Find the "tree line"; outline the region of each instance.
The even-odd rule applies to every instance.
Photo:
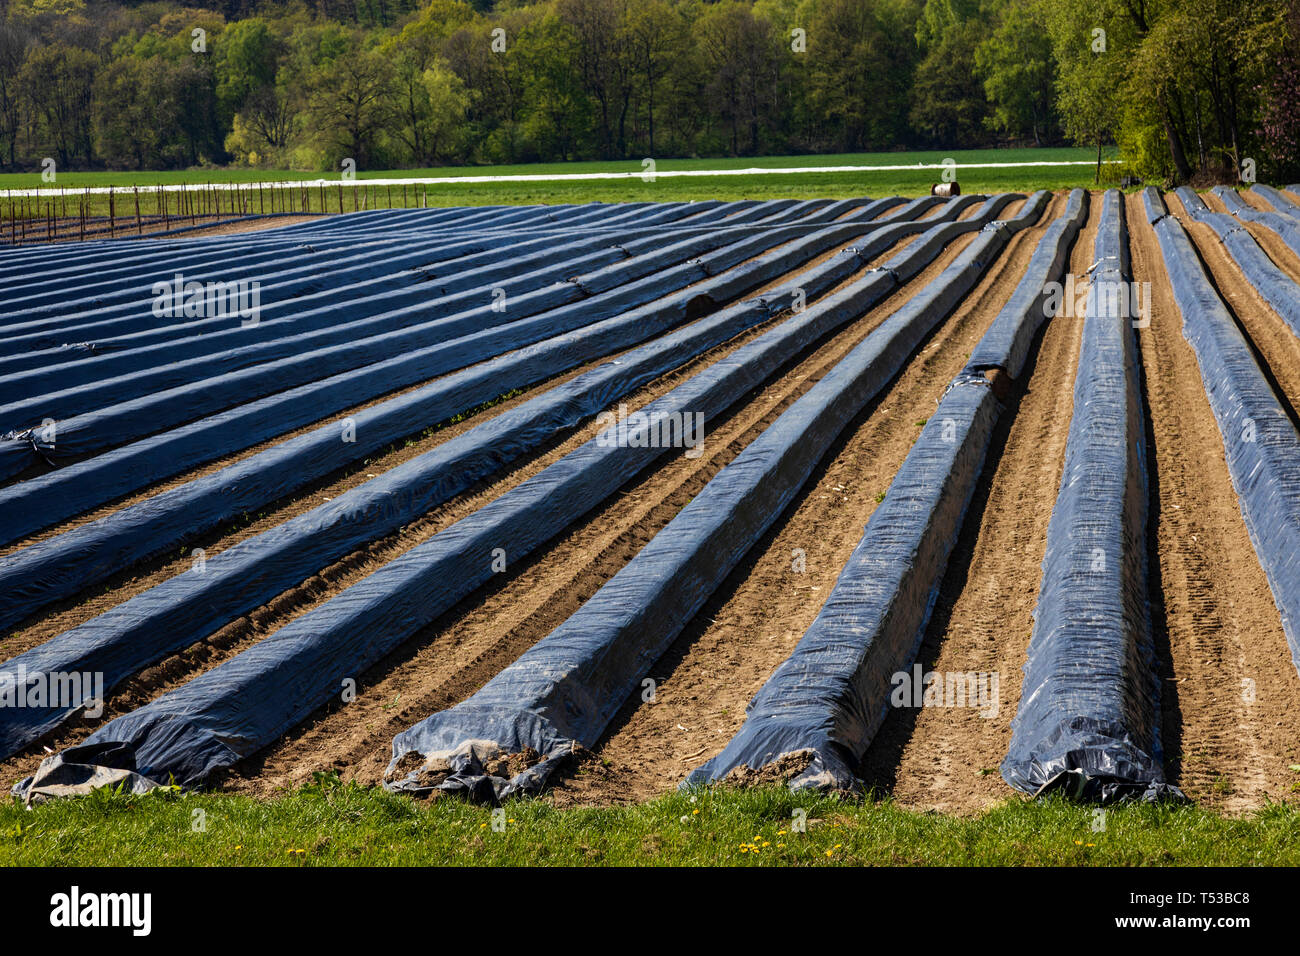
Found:
[[[362,169],[677,156],[741,156],[1020,145],[1117,144],[1137,175],[1176,182],[1229,181],[1249,174],[1284,179],[1300,170],[1300,0],[475,0],[232,0],[206,7],[86,0],[11,0],[0,7],[0,166],[30,170],[50,156],[60,168],[161,169],[225,164],[327,170],[350,158]]]

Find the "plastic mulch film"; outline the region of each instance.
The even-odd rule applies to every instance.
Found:
[[[1145,438],[1134,327],[1137,318],[1130,306],[1128,242],[1121,193],[1112,189],[1105,194],[1088,296],[1062,482],[1050,521],[1034,626],[1027,654],[1019,708],[1012,723],[1012,739],[1000,772],[1009,785],[1031,794],[1058,790],[1076,798],[1101,800],[1182,798],[1181,792],[1165,782],[1159,740],[1159,694],[1147,591]]]

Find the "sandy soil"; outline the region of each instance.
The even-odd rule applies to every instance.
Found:
[[[1264,574],[1250,544],[1223,458],[1223,445],[1139,195],[1128,198],[1134,278],[1152,284],[1152,324],[1138,333],[1148,414],[1151,592],[1163,690],[1162,733],[1170,776],[1196,800],[1235,813],[1289,795],[1300,753],[1300,684]],[[1017,283],[1044,229],[1065,207],[1063,192],[1036,226],[1019,234],[974,291],[921,347],[895,381],[851,422],[795,501],[658,663],[656,702],[625,706],[580,773],[560,781],[548,798],[562,805],[642,800],[668,791],[739,729],[747,702],[793,647],[820,609],[864,526],[943,391]],[[225,788],[265,796],[329,767],[369,784],[381,779],[393,735],[429,713],[463,700],[577,609],[755,437],[889,315],[933,280],[974,238],[964,235],[903,289],[785,367],[711,426],[703,456],[663,458],[536,553],[433,623],[361,678],[354,703],[324,710],[226,777]],[[1081,330],[1079,319],[1063,316],[1044,326],[1022,379],[1013,385],[920,651],[925,668],[1000,673],[999,713],[988,720],[971,708],[929,708],[890,715],[860,770],[866,780],[910,807],[971,814],[1012,795],[996,771],[1009,741],[1041,570],[1046,531],[1061,476]],[[595,434],[592,423],[558,434],[549,444],[405,527],[343,558],[192,648],[139,675],[110,699],[103,721],[156,697],[230,657],[541,470]],[[1292,415],[1300,405],[1300,343],[1250,287],[1210,230],[1188,225],[1210,274]],[[192,543],[214,554],[309,509],[586,370],[587,365],[536,386],[504,403],[328,477],[263,509],[245,525],[217,530]],[[37,616],[0,641],[0,658],[32,646],[189,567],[174,553],[141,566]],[[625,401],[632,409],[646,404],[766,330],[752,330],[637,391]],[[1100,196],[1093,194],[1092,215],[1072,250],[1071,271],[1080,277],[1091,263]],[[1283,270],[1300,279],[1300,262],[1270,230],[1250,225],[1251,232]],[[39,745],[0,764],[0,783],[30,772],[45,752]],[[135,501],[256,452],[269,442],[153,487]],[[82,723],[44,742],[55,750],[81,739],[95,724]],[[62,525],[62,530],[124,505],[124,500]],[[791,567],[795,548],[806,553],[806,572]],[[916,240],[908,236],[873,265]],[[1188,222],[1172,193],[1170,210]]]
[[[1162,732],[1168,775],[1195,800],[1232,812],[1260,805],[1265,797],[1286,799],[1295,775],[1287,769],[1300,755],[1300,677],[1291,661],[1277,609],[1248,535],[1223,455],[1222,438],[1207,399],[1193,350],[1181,334],[1181,321],[1153,229],[1147,225],[1139,196],[1130,196],[1128,208],[1134,279],[1151,283],[1153,309],[1151,327],[1140,334],[1146,400],[1149,412],[1150,546],[1153,627],[1158,653],[1164,658]]]
[[[1081,316],[1060,316],[1044,325],[1036,349],[1009,398],[990,445],[985,468],[946,573],[918,658],[925,670],[999,673],[999,706],[996,715],[986,717],[973,708],[929,708],[896,710],[887,718],[864,762],[863,780],[894,795],[902,805],[953,812],[970,812],[1006,798],[1010,792],[997,771],[1009,745],[1040,580],[1047,528],[1059,486],[1073,405],[1073,389],[1082,329]],[[1080,283],[1092,262],[1101,198],[1091,195],[1089,215],[1072,248],[1069,269]]]
[[[1057,198],[1038,225],[1021,232],[958,309],[920,349],[918,355],[882,395],[854,420],[782,519],[751,552],[660,662],[654,705],[626,706],[595,753],[610,769],[619,799],[645,799],[675,787],[687,773],[718,750],[742,725],[746,703],[794,647],[821,608],[877,503],[877,495],[886,490],[944,389],[1012,291],[1046,225],[1064,206],[1064,196]],[[590,781],[578,778],[558,786],[556,799],[580,798]],[[791,559],[796,548],[804,551],[806,571],[797,572]],[[611,782],[599,781],[598,790],[610,789]]]
[[[428,713],[461,701],[570,615],[639,551],[716,473],[821,377],[826,369],[941,270],[973,237],[963,236],[913,282],[838,335],[791,366],[723,420],[711,425],[703,456],[693,460],[679,456],[652,470],[551,544],[544,554],[517,564],[486,600],[470,601],[412,639],[404,650],[360,680],[356,701],[325,716],[316,726],[301,728],[244,771],[255,793],[310,777],[310,771],[327,767],[346,768],[364,782],[378,782],[387,763],[392,735]],[[666,390],[685,379],[685,373],[664,384]]]
[[[75,741],[100,724],[171,689],[242,650],[291,619],[311,609],[432,534],[530,477],[595,434],[595,424],[590,423],[561,437],[494,480],[483,482],[403,529],[340,560],[255,613],[222,629],[199,645],[144,672],[108,700],[103,719],[71,729],[44,743],[59,747]],[[278,505],[262,510],[254,522],[212,533],[193,543],[213,555],[308,510],[432,448],[497,413],[532,398],[546,388],[585,370],[579,369],[534,388],[518,397],[371,461],[340,476],[330,476]],[[172,554],[122,574],[86,594],[48,608],[0,643],[0,652],[9,657],[44,641],[187,569],[190,559]],[[631,409],[650,402],[702,368],[765,331],[770,322],[730,341],[635,393],[626,400]],[[0,773],[29,772],[33,758],[40,759],[39,746],[0,764]],[[936,273],[956,252],[951,250],[930,272]],[[892,249],[871,262],[875,264],[895,253]],[[202,474],[216,465],[195,470]]]

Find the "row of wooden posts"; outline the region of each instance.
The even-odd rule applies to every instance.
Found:
[[[108,192],[108,218],[93,215],[90,193],[64,190],[33,195],[8,196],[8,238],[11,244],[102,236],[114,237],[121,232],[144,235],[146,225],[151,231],[164,231],[187,224],[197,225],[200,219],[228,220],[259,215],[344,212],[380,208],[427,208],[427,191],[403,184],[397,192],[392,185],[379,187],[359,182],[348,184],[277,185],[258,183],[219,187],[212,184],[181,190],[146,189],[143,195],[137,185],[125,196],[134,203],[123,210],[118,202],[119,191]],[[70,200],[74,211],[69,216]],[[350,203],[344,199],[351,192]]]

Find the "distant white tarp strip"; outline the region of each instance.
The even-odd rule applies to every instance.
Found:
[[[559,174],[478,175],[411,178],[389,178],[317,180],[197,184],[161,184],[138,186],[139,192],[214,190],[228,190],[256,186],[283,188],[292,187],[438,185],[513,182],[543,182],[641,179],[648,181],[661,178],[771,175],[810,173],[841,173],[927,170],[1062,167],[1096,165],[1094,161],[1051,161],[1046,162],[961,163],[957,164],[865,165],[798,167],[755,167],[739,169],[630,171]],[[67,191],[77,194],[133,193],[137,188],[132,186],[74,188]],[[18,189],[6,191],[9,196],[46,196],[63,191],[55,186],[48,189]],[[1119,164],[1120,160],[1102,160],[1103,164]]]

